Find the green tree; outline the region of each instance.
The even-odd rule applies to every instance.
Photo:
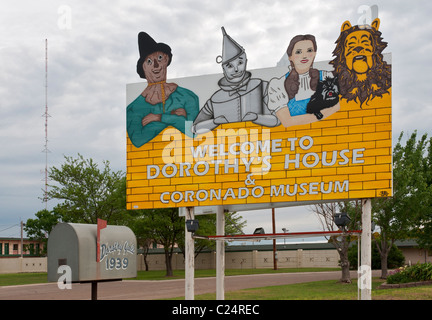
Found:
[[[60,214],[56,211],[51,212],[45,209],[38,211],[35,215],[37,219],[28,219],[25,224],[24,229],[28,237],[32,240],[36,240],[44,243],[43,250],[42,254],[46,254],[46,248],[47,240],[48,236],[52,229],[58,222],[61,218]]]
[[[49,200],[55,199],[63,201],[56,206],[56,210],[61,216],[63,221],[67,222],[96,223],[98,218],[103,219],[112,223],[117,219],[121,219],[121,215],[125,213],[124,198],[125,186],[124,173],[120,171],[114,172],[110,169],[108,161],[103,161],[103,167],[101,170],[98,166],[92,159],[84,159],[83,155],[78,155],[79,158],[65,157],[65,163],[60,168],[52,167],[49,171],[49,179],[57,183],[49,186],[48,197]]]
[[[432,138],[430,138],[428,144],[427,153],[423,159],[424,176],[426,183],[426,190],[424,194],[424,201],[421,209],[422,213],[417,221],[417,225],[415,231],[413,235],[417,240],[420,247],[427,249],[432,250]]]
[[[401,250],[397,248],[397,247],[394,243],[389,252],[388,257],[387,263],[389,268],[394,269],[392,268],[397,268],[403,265],[405,261],[404,255]],[[380,240],[375,238],[372,242],[372,269],[377,270],[381,269],[381,255],[375,242]],[[350,265],[352,269],[357,268],[358,262],[358,242],[353,242],[348,251]]]
[[[427,146],[427,135],[423,135],[417,142],[417,132],[414,132],[407,140],[405,145],[402,144],[403,132],[402,132],[394,149],[393,156],[393,197],[381,198],[377,198],[373,200],[373,219],[380,228],[380,240],[376,241],[377,247],[381,256],[381,278],[386,278],[388,270],[387,261],[388,255],[395,241],[399,239],[404,239],[412,235],[414,230],[419,227],[414,224],[424,222],[424,212],[430,204],[430,186],[428,191],[424,154]]]
[[[184,231],[185,225],[184,218],[179,216],[178,209],[176,208],[166,208],[162,209],[137,210],[136,215],[131,223],[131,228],[136,235],[138,242],[147,246],[150,239],[163,246],[165,255],[166,275],[168,277],[173,275],[172,259],[176,245],[180,239],[184,238]]]
[[[322,225],[324,231],[336,231],[340,230],[343,234],[340,236],[331,236],[328,240],[336,249],[339,255],[340,259],[341,270],[342,272],[340,281],[343,283],[351,283],[350,270],[350,262],[348,256],[348,251],[351,241],[356,237],[351,235],[346,231],[351,230],[360,230],[359,226],[361,218],[361,210],[358,201],[346,201],[342,202],[320,203],[311,206],[311,210],[316,214]],[[337,227],[334,221],[335,214],[344,212],[347,213],[350,219],[344,227]]]

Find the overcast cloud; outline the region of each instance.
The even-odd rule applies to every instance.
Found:
[[[126,84],[141,81],[135,70],[138,57],[137,33],[145,30],[158,41],[168,43],[173,51],[173,60],[168,70],[169,79],[222,72],[215,59],[222,49],[221,26],[246,49],[249,69],[273,67],[280,59],[293,35],[309,33],[316,35],[318,46],[317,61],[330,60],[342,23],[349,19],[354,26],[360,17],[357,9],[363,5],[379,5],[380,29],[388,46],[385,52],[392,52],[393,98],[393,135],[395,141],[401,131],[431,134],[432,109],[428,76],[431,68],[427,58],[432,50],[432,21],[429,16],[432,11],[432,2],[420,0],[410,1],[376,1],[371,3],[363,1],[277,1],[233,0],[211,1],[198,0],[152,1],[57,1],[3,0],[0,5],[0,97],[0,236],[19,236],[19,228],[2,230],[29,218],[45,207],[39,198],[43,196],[45,160],[44,146],[45,134],[45,39],[48,39],[48,95],[49,117],[48,134],[48,166],[61,166],[66,155],[76,157],[78,153],[97,161],[110,160],[112,169],[126,171],[126,130],[125,126]],[[276,209],[277,232],[284,226],[294,232],[320,230],[318,220],[306,207]],[[252,232],[255,227],[262,226],[271,230],[271,209],[264,211],[242,213],[248,221],[247,232]]]

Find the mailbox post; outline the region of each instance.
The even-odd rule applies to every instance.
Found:
[[[68,266],[71,273],[70,278],[72,283],[92,283],[92,299],[97,299],[97,283],[103,281],[114,281],[123,279],[136,277],[137,273],[136,258],[137,254],[136,247],[136,238],[133,232],[128,227],[122,226],[107,226],[100,230],[96,224],[60,223],[54,227],[49,236],[48,241],[48,281],[53,282],[59,282],[59,275],[58,271],[60,266],[64,265]]]

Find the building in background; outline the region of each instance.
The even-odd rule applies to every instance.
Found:
[[[16,238],[0,237],[0,258],[6,257],[17,256],[21,256],[21,254],[24,256],[39,256],[43,250],[43,244],[39,241],[35,240],[31,240],[27,238],[24,238],[21,243],[21,238]],[[25,249],[21,250],[22,246]]]

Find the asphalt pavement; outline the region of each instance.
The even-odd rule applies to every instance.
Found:
[[[183,278],[176,280],[128,280],[98,283],[97,288],[97,300],[156,300],[180,297],[184,297],[185,293],[185,282]],[[71,289],[59,289],[57,283],[40,284],[9,286],[4,286],[0,287],[0,300],[90,300],[92,291],[90,283],[80,284],[73,283]],[[251,275],[231,276],[225,276],[225,292],[249,288],[280,285],[325,280],[339,280],[341,276],[341,271],[325,271],[323,272],[282,273]],[[206,293],[216,293],[216,278],[210,277],[208,278],[196,278],[194,282],[195,288],[195,295]],[[357,271],[353,271],[350,276],[357,279]],[[379,276],[381,271],[373,271],[373,276]]]

